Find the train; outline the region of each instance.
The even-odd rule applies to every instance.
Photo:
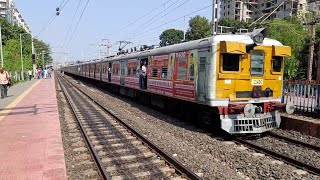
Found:
[[[229,134],[260,134],[278,128],[281,122],[281,112],[293,113],[295,106],[291,103],[284,104],[281,100],[283,87],[285,58],[291,56],[291,48],[274,39],[266,38],[267,29],[261,28],[245,34],[221,34],[201,39],[163,47],[153,48],[146,46],[138,50],[132,50],[109,57],[90,62],[72,65],[61,68],[62,72],[96,81],[101,82],[118,93],[138,99],[169,111],[175,111],[192,120],[211,122]],[[147,68],[145,79],[140,73],[144,62]],[[141,82],[146,82],[144,89]]]

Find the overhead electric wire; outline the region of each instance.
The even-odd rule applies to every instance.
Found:
[[[78,4],[74,15],[70,26],[67,33],[66,37],[63,39],[65,40],[63,44],[62,43],[62,47],[66,42],[66,40],[67,40],[73,25],[75,20],[76,15],[79,9],[80,5],[82,1],[83,0],[79,0],[79,3]]]
[[[56,14],[54,13],[49,20],[49,21],[39,32],[35,37],[39,37],[39,36],[42,32],[46,30],[56,17]]]
[[[70,0],[67,0],[65,4],[62,6],[60,5],[59,9],[60,7],[60,11],[65,7]]]
[[[170,8],[174,5],[178,3],[180,0],[178,0],[174,2],[174,3],[167,7],[162,11],[157,14],[150,19],[141,26],[137,28],[134,30],[132,31],[135,32],[143,28],[145,26],[150,24],[147,24],[157,17]]]
[[[157,19],[151,23],[149,24],[147,24],[149,26],[153,24],[162,18],[173,12],[177,9],[181,7],[190,1],[191,0],[187,0],[185,1],[181,4],[167,13]],[[136,32],[130,37],[129,38],[130,40],[132,36],[133,36],[133,37],[137,34],[139,33]],[[144,27],[146,25],[146,23],[144,26],[141,27]]]
[[[120,29],[118,32],[123,31],[125,29],[138,22],[142,19],[148,15],[149,15],[161,8],[163,6],[171,1],[172,1],[174,0],[169,0],[167,1],[158,7],[153,9],[147,13],[138,18],[131,23]]]
[[[180,17],[165,23],[153,28],[149,30],[134,36],[130,38],[130,40],[134,38],[142,35],[151,31],[159,28],[163,26],[176,21],[185,17],[186,16],[187,16],[191,15],[195,13],[203,10],[213,6],[213,4],[209,4],[211,5],[205,6],[197,10],[192,12]]]
[[[35,37],[39,37],[39,35],[49,27],[49,26],[58,15],[56,13],[58,12],[54,12],[50,19],[49,20],[48,24],[45,25],[39,32]],[[63,4],[65,0],[63,0],[60,5],[59,8],[59,12],[61,12],[61,11],[66,5],[70,0],[67,0],[63,6]]]
[[[87,0],[86,4],[81,14],[79,19],[73,32],[71,35],[71,37],[68,42],[66,46],[66,49],[68,47],[76,32],[78,26],[80,22],[87,7],[90,0]]]

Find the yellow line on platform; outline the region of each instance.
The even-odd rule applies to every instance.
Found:
[[[5,106],[4,110],[1,110],[0,113],[0,122],[8,115],[17,104],[23,100],[23,98],[29,94],[37,84],[39,84],[41,80],[39,81],[38,81],[31,86],[22,94],[18,97],[6,107]]]

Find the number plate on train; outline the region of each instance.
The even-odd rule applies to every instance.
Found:
[[[259,86],[263,85],[263,79],[252,79],[252,85],[256,86],[259,85]]]

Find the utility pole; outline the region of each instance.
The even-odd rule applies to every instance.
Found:
[[[32,59],[33,69],[34,75],[37,67],[36,66],[36,58],[34,46],[33,36],[31,33],[31,39],[32,53]]]
[[[24,67],[23,62],[23,57],[22,42],[22,35],[20,32],[20,49],[21,63],[21,77],[23,81],[24,79],[24,70],[23,65]]]
[[[67,58],[67,52],[65,52],[64,55],[64,66],[66,66]]]
[[[42,62],[43,68],[45,68],[44,65],[44,55],[45,51],[42,51]]]
[[[1,30],[2,32],[1,26],[2,26],[0,22],[0,49],[1,53],[0,51],[1,55],[1,67],[4,67],[4,61],[3,58],[4,60],[3,55],[2,42],[2,34]]]
[[[314,11],[313,14],[312,21],[309,23],[310,27],[310,36],[309,53],[309,58],[308,67],[307,76],[307,80],[310,81],[312,80],[312,74],[313,58],[314,48],[315,38],[316,22],[316,17]]]
[[[212,20],[212,24],[211,31],[212,35],[216,35],[217,29],[217,22],[218,18],[217,20],[218,10],[218,0],[213,0],[213,5]]]
[[[110,48],[113,46],[110,44],[110,40],[108,39],[102,39],[102,41],[107,41],[107,46],[106,44],[107,50],[107,57],[111,56],[110,55]]]
[[[316,80],[319,81],[320,81],[320,41],[318,44],[318,49],[319,47],[318,51],[318,55],[317,70],[317,74],[316,72],[317,76]]]

